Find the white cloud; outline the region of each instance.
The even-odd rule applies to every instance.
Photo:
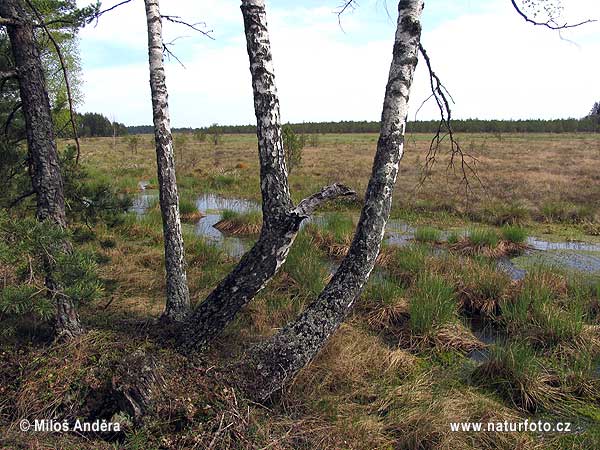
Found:
[[[498,0],[481,13],[464,13],[424,31],[423,39],[436,70],[454,96],[456,117],[509,118],[582,116],[600,95],[596,77],[600,64],[600,27],[597,23],[563,33],[564,37],[576,41],[578,46],[560,39],[558,34],[523,23],[506,0]],[[373,5],[365,1],[357,12],[344,18],[344,33],[340,29],[330,7],[283,7],[282,2],[274,2],[268,13],[275,66],[283,119],[287,121],[354,120],[375,120],[379,119],[393,42],[394,26],[381,8],[372,22]],[[179,41],[175,50],[183,56],[187,71],[173,62],[168,64],[167,75],[173,124],[177,126],[198,126],[213,123],[254,123],[254,116],[250,81],[241,14],[236,2],[179,0],[163,4],[164,13],[203,18],[215,32],[216,41],[198,37]],[[86,100],[84,109],[117,114],[119,120],[129,123],[152,123],[146,63],[87,69],[83,53]],[[136,52],[145,52],[146,38],[142,2],[137,2],[118,16],[106,16],[97,28],[84,32],[81,38],[97,45],[119,42]],[[422,60],[418,68],[411,100],[411,118],[419,104],[428,96],[428,79]],[[579,0],[577,10],[565,8],[576,20],[583,13],[600,18],[600,7],[592,0]],[[436,113],[431,104],[419,113],[419,118],[434,118]],[[166,26],[167,39],[182,32]]]

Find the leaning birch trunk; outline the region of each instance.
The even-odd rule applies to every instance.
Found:
[[[66,225],[65,204],[62,178],[54,132],[49,99],[46,88],[44,72],[34,35],[33,25],[24,12],[21,0],[1,0],[0,5],[0,16],[13,19],[15,23],[7,27],[18,78],[23,112],[25,117],[27,139],[29,154],[29,168],[32,184],[37,200],[37,220],[50,222],[64,229]],[[46,285],[50,293],[55,296],[56,302],[55,332],[58,339],[71,338],[83,332],[76,309],[71,299],[60,294],[61,288],[53,278],[54,262],[48,257],[44,263],[46,274]],[[64,246],[70,247],[67,241]]]
[[[319,205],[326,201],[342,196],[355,195],[352,190],[340,184],[334,184],[303,200],[295,208],[290,196],[281,127],[279,102],[275,85],[274,70],[267,27],[264,0],[242,0],[241,10],[243,14],[252,81],[257,128],[263,219],[262,230],[256,243],[248,253],[244,255],[237,266],[193,312],[182,335],[182,345],[191,348],[203,347],[222,331],[242,307],[250,301],[270,280],[284,263],[303,220],[309,217]]]
[[[278,390],[301,369],[312,360],[331,335],[340,325],[361,293],[377,259],[392,203],[392,194],[402,153],[410,87],[417,62],[418,51],[421,29],[420,18],[423,7],[423,0],[400,0],[399,13],[391,66],[384,100],[380,134],[371,177],[366,194],[365,201],[355,235],[348,254],[327,286],[315,301],[294,321],[265,343],[250,349],[244,361],[244,373],[248,376],[246,383],[249,393],[258,399],[265,399]]]
[[[155,140],[159,190],[159,200],[163,225],[166,278],[166,305],[163,317],[175,321],[183,321],[190,309],[189,291],[186,274],[184,248],[179,211],[179,201],[176,180],[174,155],[168,104],[168,94],[166,85],[163,55],[162,23],[159,8],[159,0],[145,0],[148,31],[148,48]]]

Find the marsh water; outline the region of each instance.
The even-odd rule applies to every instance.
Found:
[[[521,279],[525,276],[526,270],[522,267],[537,262],[558,267],[590,273],[600,273],[600,244],[580,242],[553,242],[544,240],[538,237],[528,237],[527,242],[530,248],[523,256],[513,259],[505,258],[498,261],[498,266],[516,280]],[[260,211],[260,205],[253,201],[237,198],[230,198],[211,193],[206,193],[198,196],[196,200],[196,206],[203,216],[194,226],[195,233],[208,239],[220,245],[227,254],[235,258],[241,257],[252,245],[254,239],[226,234],[213,227],[221,218],[223,211],[229,210],[241,213],[253,211]],[[413,241],[415,228],[404,222],[392,219],[388,221],[384,240],[385,244],[392,246],[400,246],[407,245]],[[158,200],[158,191],[147,189],[149,183],[142,180],[139,184],[140,192],[134,199],[131,211],[139,215],[144,214],[148,207]],[[306,222],[319,223],[326,219],[328,213],[319,213]]]
[[[537,262],[588,273],[600,273],[600,244],[577,242],[550,242],[537,237],[529,237],[527,242],[530,248],[522,256],[515,258],[503,258],[498,261],[498,267],[508,273],[514,281],[523,279],[527,272],[524,266]],[[223,211],[227,210],[243,213],[260,210],[260,205],[252,201],[236,198],[228,198],[210,192],[197,196],[196,206],[202,216],[194,226],[194,231],[197,235],[202,236],[218,245],[230,256],[237,259],[250,249],[255,239],[248,237],[240,237],[220,232],[214,225],[221,220]],[[392,219],[387,224],[384,242],[390,246],[400,246],[409,245],[414,239],[415,228],[404,222]],[[135,197],[131,211],[142,216],[148,208],[158,200],[158,191],[147,189],[148,182],[140,182],[140,193]],[[473,319],[467,324],[477,338],[486,345],[492,344],[500,338],[495,330],[486,323]],[[487,359],[489,354],[487,349],[472,351],[467,357],[478,364]],[[327,217],[327,213],[319,213],[303,223],[323,223]],[[327,263],[331,273],[335,272],[339,262],[332,260]],[[373,273],[377,277],[377,270]]]

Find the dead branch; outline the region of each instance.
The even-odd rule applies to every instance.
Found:
[[[210,34],[214,30],[204,30],[197,27],[200,26],[206,27],[206,23],[202,22],[193,23],[189,23],[185,21],[179,16],[161,15],[161,18],[173,23],[185,26],[193,30],[202,34],[212,40],[215,38]]]
[[[7,118],[5,123],[4,130],[4,134],[7,139],[8,137],[8,133],[10,126],[10,125],[19,109],[22,107],[22,103],[18,102],[12,109]]]
[[[12,200],[10,204],[8,205],[8,209],[10,209],[14,207],[22,201],[27,198],[35,194],[35,191],[31,190],[33,191],[28,191],[20,195],[16,198]]]
[[[447,168],[456,174],[457,166],[457,159],[459,159],[461,178],[461,183],[464,184],[467,194],[470,190],[470,183],[469,179],[471,175],[481,184],[482,184],[477,174],[475,166],[477,161],[474,157],[464,152],[459,142],[456,138],[452,125],[452,113],[450,102],[454,103],[452,96],[445,87],[438,76],[433,70],[430,59],[423,46],[419,43],[419,50],[425,61],[428,69],[430,80],[430,84],[432,95],[428,98],[434,98],[437,104],[440,115],[440,121],[437,130],[430,143],[429,149],[426,158],[425,166],[420,184],[424,182],[436,161],[436,159],[441,145],[447,138],[450,144],[450,159]]]
[[[545,22],[540,22],[533,19],[526,14],[517,4],[515,0],[511,0],[511,4],[518,14],[528,23],[532,24],[536,26],[543,26],[548,28],[552,30],[561,30],[565,29],[578,27],[585,24],[596,22],[596,19],[590,19],[573,24],[566,23],[562,24],[558,24],[555,18],[551,17]]]
[[[338,183],[336,183],[325,187],[320,191],[302,200],[293,211],[296,214],[301,217],[310,217],[319,206],[324,202],[342,197],[351,197],[356,195],[355,191],[345,185]]]
[[[163,50],[169,59],[172,58],[176,60],[184,69],[186,69],[185,65],[182,62],[169,48],[170,47],[167,46],[172,45],[172,41],[171,43],[163,43]]]
[[[97,25],[97,23],[99,18],[104,14],[110,12],[119,7],[123,5],[131,2],[133,0],[124,0],[104,10],[99,11],[99,12],[89,19],[88,23],[90,23],[95,20]]]
[[[341,21],[341,16],[346,12],[349,10],[351,11],[355,10],[358,5],[358,3],[354,0],[345,0],[338,8],[336,12],[340,28],[342,28]]]

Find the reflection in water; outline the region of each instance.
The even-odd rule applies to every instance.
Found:
[[[551,250],[566,250],[589,251],[600,251],[600,244],[594,244],[579,242],[550,242],[535,238],[536,237],[528,237],[527,243],[536,250],[546,251]]]
[[[260,207],[257,203],[247,200],[226,198],[210,193],[201,195],[197,198],[196,203],[198,210],[206,217],[202,217],[195,226],[195,231],[197,235],[203,236],[212,241],[219,244],[228,255],[235,258],[239,258],[248,251],[253,243],[253,239],[234,236],[223,233],[213,226],[221,220],[221,215],[224,210],[229,210],[241,213],[252,211],[259,211]]]
[[[255,211],[260,211],[260,205],[253,201],[236,198],[228,198],[212,193],[206,193],[199,196],[196,201],[197,208],[204,215],[195,226],[195,231],[197,235],[203,236],[212,241],[219,244],[228,255],[238,258],[250,249],[254,239],[227,235],[213,227],[221,219],[221,215],[224,210],[230,210],[240,213]],[[600,251],[600,244],[594,244],[575,242],[548,242],[531,236],[527,242],[540,257],[548,263],[581,271],[592,272],[600,271],[600,256],[586,253],[592,251]],[[389,220],[386,229],[384,243],[390,246],[402,246],[410,244],[413,240],[415,228],[398,220]],[[148,182],[143,180],[139,185],[141,193],[134,198],[131,210],[139,215],[144,214],[148,207],[159,198],[157,190],[147,190]],[[524,278],[526,271],[515,266],[511,260],[507,258],[498,261],[498,267],[510,274],[511,278],[518,280]],[[303,222],[302,227],[308,223],[323,224],[327,218],[327,213],[320,213]]]

